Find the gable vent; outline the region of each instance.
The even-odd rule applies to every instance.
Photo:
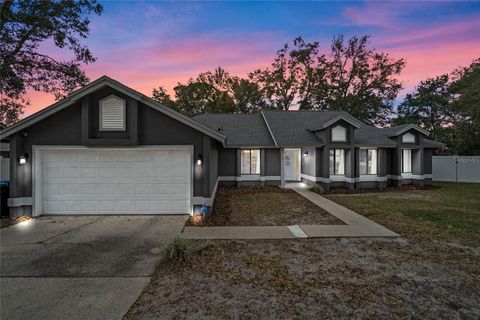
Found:
[[[113,95],[105,98],[100,101],[100,131],[126,131],[125,110],[125,100],[124,100]]]

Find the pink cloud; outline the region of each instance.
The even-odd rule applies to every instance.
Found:
[[[98,59],[96,63],[85,66],[86,74],[93,80],[105,74],[145,94],[150,96],[153,88],[163,85],[173,97],[173,88],[179,83],[185,83],[190,77],[194,77],[199,73],[221,66],[233,75],[244,76],[258,68],[266,66],[271,62],[277,48],[269,48],[268,44],[280,42],[276,41],[256,41],[256,36],[251,37],[243,37],[221,40],[206,37],[200,38],[191,38],[164,46],[147,43],[140,45],[134,50],[130,47],[117,47],[111,50],[96,51]],[[32,104],[25,109],[25,117],[46,107],[54,102],[54,98],[47,94],[30,91],[28,95]],[[65,60],[61,55],[56,56]]]

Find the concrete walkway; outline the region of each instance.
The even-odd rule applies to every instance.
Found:
[[[185,227],[183,234],[184,238],[195,239],[280,239],[303,238],[359,237],[398,237],[399,235],[392,231],[353,211],[309,190],[302,184],[290,184],[285,187],[290,188],[298,193],[321,208],[345,223],[345,225],[305,225],[283,226],[246,226],[242,227],[238,226],[226,227]]]

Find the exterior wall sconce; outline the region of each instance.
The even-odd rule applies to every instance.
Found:
[[[23,165],[24,163],[25,165],[29,157],[28,153],[24,153],[21,157],[20,155],[19,162],[19,164]]]
[[[304,152],[303,155],[305,157],[307,157],[309,152],[308,151],[308,150]]]
[[[196,163],[198,166],[202,165],[202,161],[203,159],[202,155],[198,155],[198,157]]]

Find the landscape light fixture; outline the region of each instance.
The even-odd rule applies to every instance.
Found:
[[[303,155],[305,157],[309,156],[308,155],[308,150],[304,152]]]

